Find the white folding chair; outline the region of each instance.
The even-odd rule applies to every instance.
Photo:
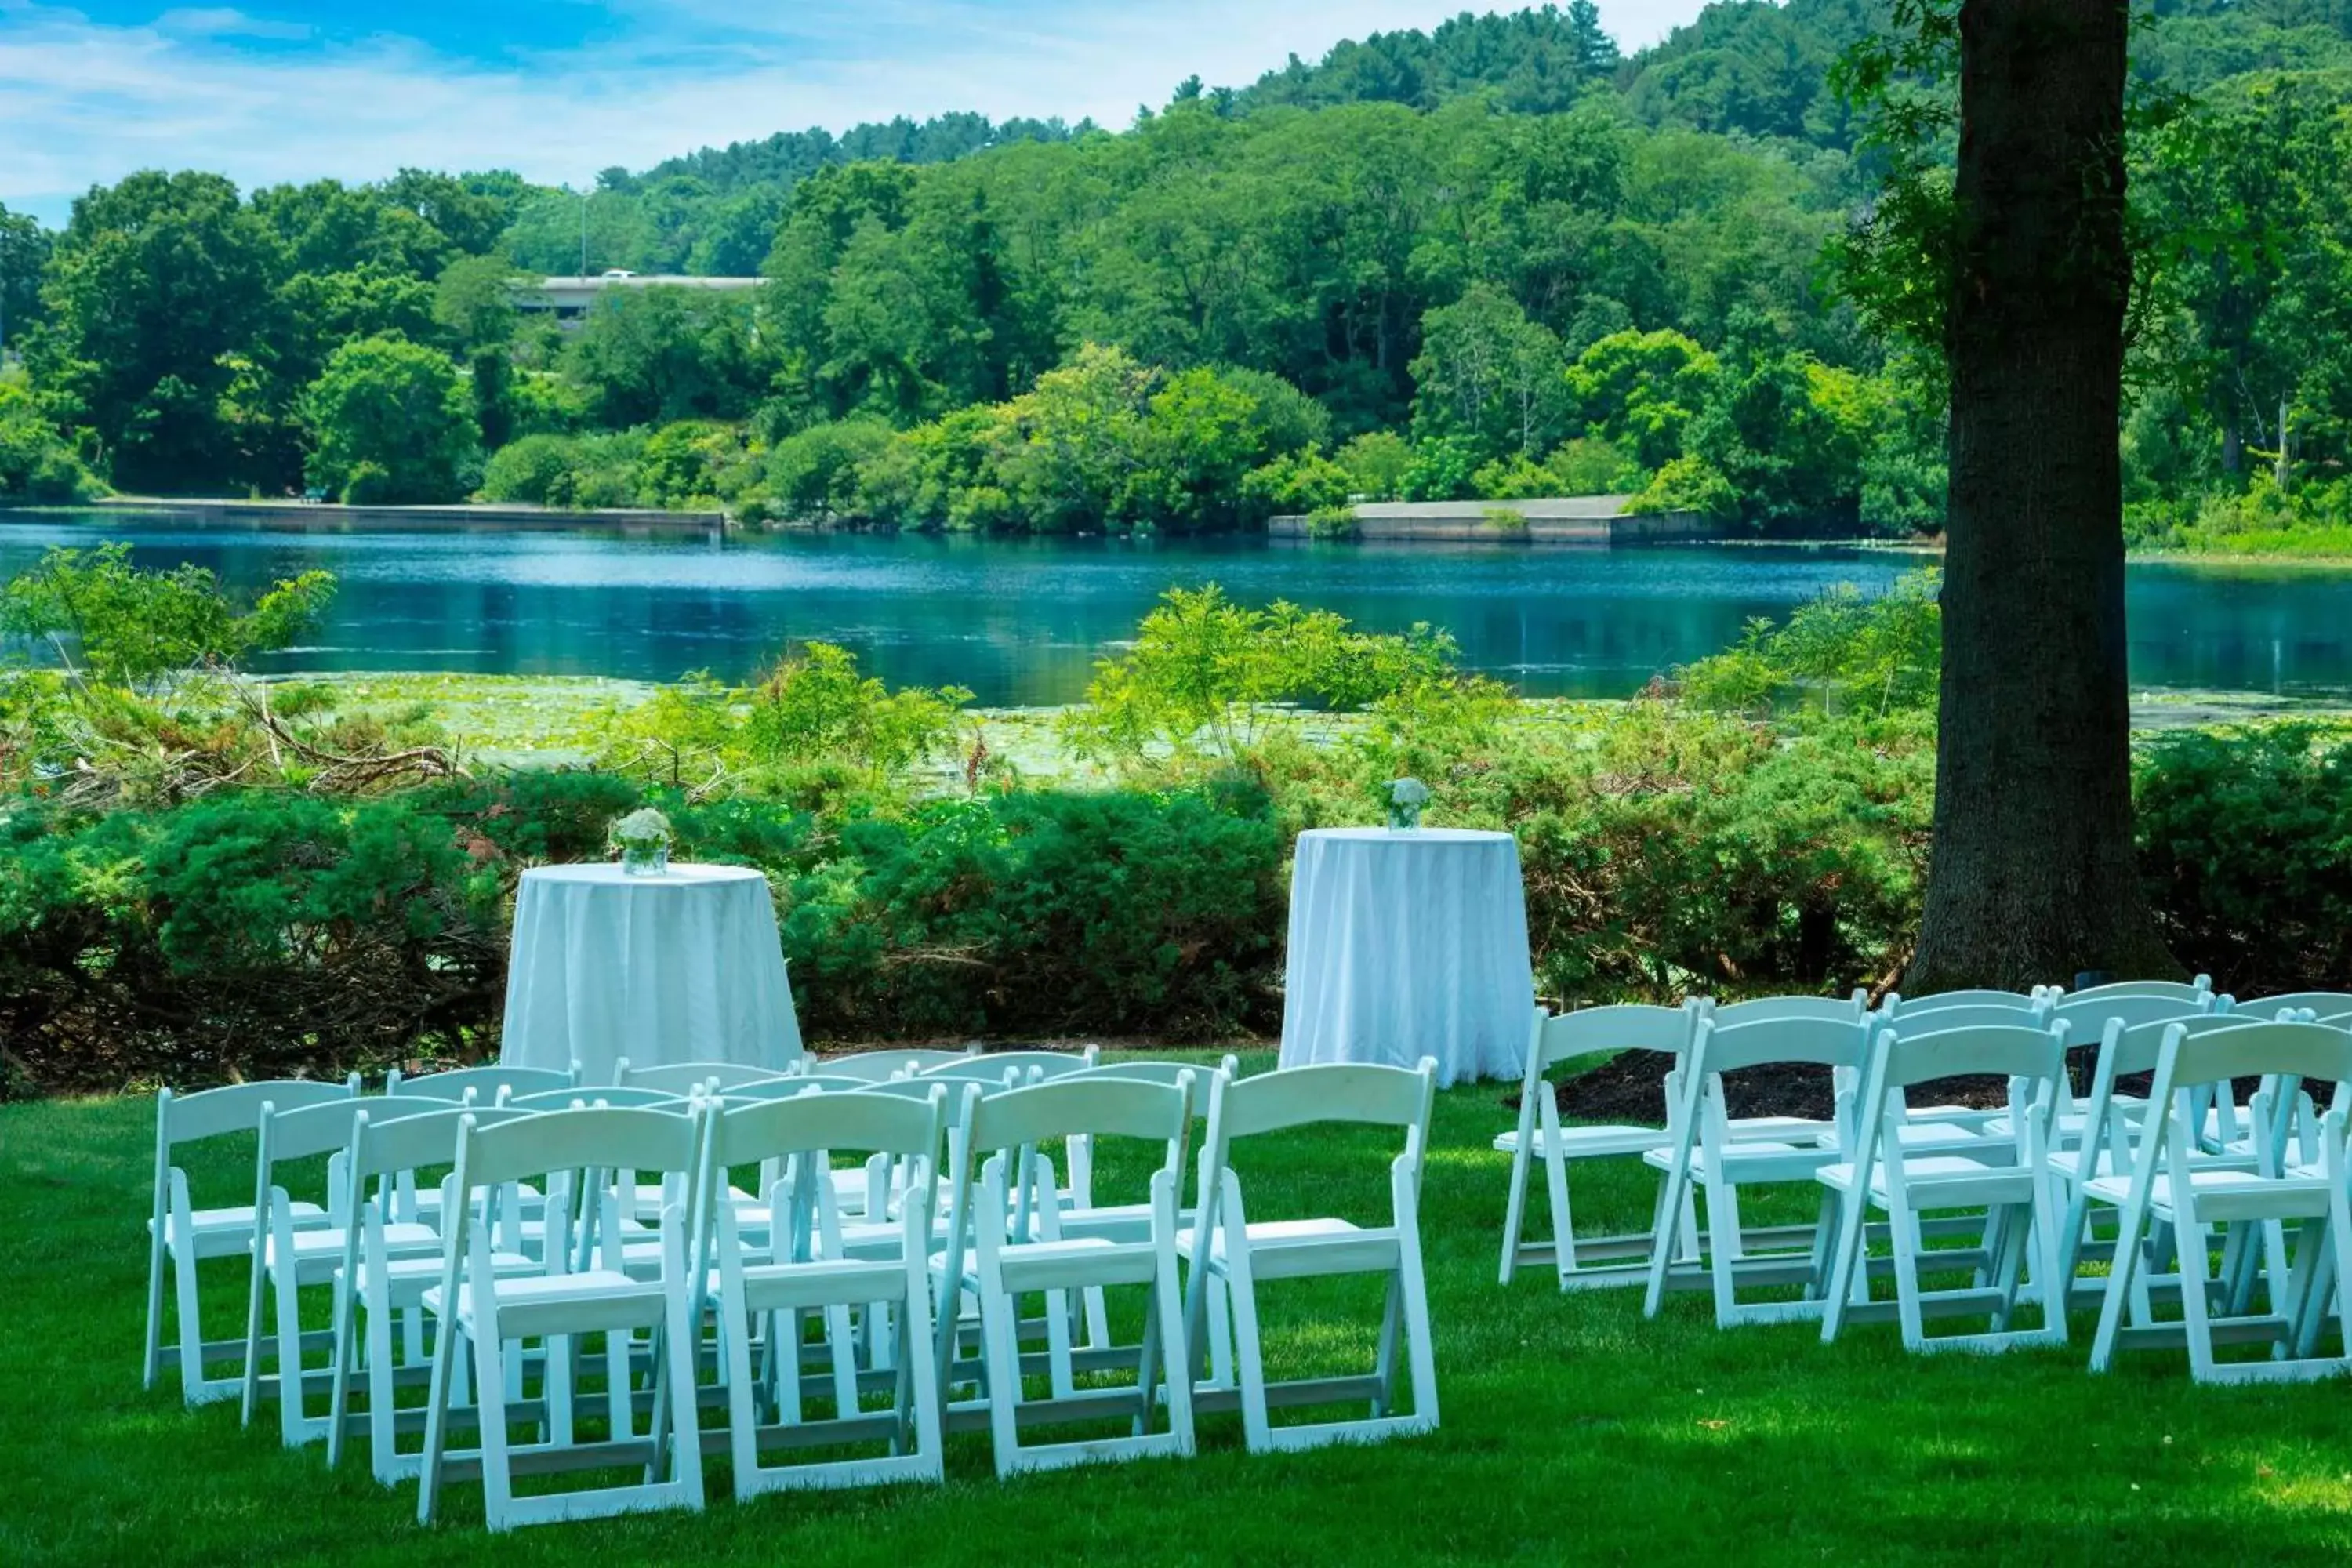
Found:
[[[685,1115],[655,1109],[594,1108],[538,1113],[495,1126],[461,1128],[454,1180],[457,1217],[446,1229],[441,1278],[421,1300],[437,1321],[420,1477],[418,1519],[430,1524],[447,1483],[478,1475],[483,1484],[486,1521],[491,1530],[669,1506],[700,1510],[704,1497],[695,1369],[698,1350],[693,1326],[702,1284],[689,1276],[687,1205],[673,1202],[661,1215],[658,1277],[639,1280],[625,1268],[616,1223],[604,1226],[603,1247],[590,1268],[569,1268],[569,1248],[549,1241],[543,1272],[515,1278],[499,1270],[478,1200],[524,1177],[556,1177],[559,1193],[572,1171],[674,1174],[689,1187],[698,1172],[704,1109],[698,1104]],[[603,1442],[548,1441],[517,1445],[509,1435],[508,1349],[531,1338],[545,1342],[546,1407],[567,1396],[571,1339],[593,1332],[606,1335],[612,1430]],[[643,1482],[518,1498],[511,1488],[515,1473],[643,1466]],[[473,1357],[478,1452],[463,1459],[448,1454],[452,1376],[460,1355]],[[653,1331],[650,1431],[636,1433],[628,1342],[639,1329]],[[614,1210],[612,1194],[583,1183],[581,1202]],[[563,1219],[563,1198],[550,1202],[551,1224]],[[669,1479],[654,1479],[667,1458]]]
[[[2057,1180],[2065,1212],[2062,1226],[2061,1274],[2077,1295],[2103,1296],[2105,1279],[2079,1278],[2082,1260],[2108,1258],[2113,1245],[2092,1235],[2093,1205],[2087,1184],[2096,1176],[2129,1175],[2141,1132],[2146,1101],[2117,1092],[2118,1079],[2155,1070],[2165,1039],[2176,1026],[2187,1036],[2242,1027],[2260,1020],[2231,1014],[2179,1012],[2180,1004],[2160,999],[2141,999],[2155,1016],[2143,1022],[2127,1023],[2144,1011],[2123,1003],[2097,1004],[2096,1011],[2108,1013],[2093,1068],[2091,1087],[2078,1111],[2056,1115],[2045,1163]],[[2200,1152],[2200,1162],[2245,1169],[2251,1160]],[[2143,1268],[2137,1276],[2143,1312],[2150,1271]]]
[[[1853,1158],[1819,1171],[1816,1180],[1843,1200],[1834,1271],[1826,1299],[1822,1338],[1830,1343],[1848,1321],[1897,1319],[1906,1350],[1996,1352],[2021,1345],[2063,1343],[2067,1333],[2067,1289],[2060,1260],[2060,1218],[2053,1181],[2043,1162],[2046,1121],[2065,1068],[2063,1029],[1993,1024],[1901,1037],[1892,1029],[1880,1031],[1864,1079]],[[2009,1078],[2013,1133],[1997,1161],[1992,1152],[1917,1153],[1906,1146],[1902,1091],[1916,1084],[1958,1075],[1995,1075]],[[1920,1249],[1920,1217],[1930,1211],[1988,1210],[1985,1247],[1958,1253]],[[1887,1213],[1896,1293],[1893,1302],[1873,1301],[1864,1254],[1872,1208]],[[2028,1247],[2034,1249],[2032,1278],[2043,1321],[2034,1330],[2007,1327],[2019,1298]],[[1991,1324],[1985,1332],[1928,1336],[1926,1317],[1983,1311]],[[1929,1289],[1927,1275],[1967,1267],[1973,1278],[1967,1287]]]
[[[245,1355],[247,1340],[205,1341],[202,1330],[199,1265],[205,1260],[248,1257],[257,1215],[250,1205],[196,1209],[179,1152],[189,1145],[228,1135],[256,1132],[263,1114],[357,1096],[361,1080],[355,1072],[344,1083],[268,1079],[179,1096],[167,1087],[158,1091],[155,1152],[148,1233],[149,1263],[143,1385],[152,1390],[166,1364],[177,1365],[185,1403],[192,1405],[239,1395],[243,1376],[207,1378],[207,1363]],[[298,1228],[321,1227],[329,1222],[322,1207],[308,1202],[289,1205],[288,1220]],[[173,1277],[177,1344],[163,1343],[167,1267]]]
[[[2167,1029],[2131,1173],[2094,1176],[2086,1185],[2092,1199],[2121,1209],[2119,1231],[2090,1363],[2095,1373],[2108,1370],[2116,1351],[2186,1345],[2195,1381],[2218,1384],[2306,1380],[2352,1371],[2352,1321],[2340,1287],[2334,1297],[2341,1343],[2336,1356],[2315,1355],[2320,1319],[2330,1300],[2326,1282],[2352,1253],[2352,1174],[2346,1150],[2346,1116],[2352,1100],[2352,1035],[2314,1022],[2258,1022],[2192,1035],[2179,1023]],[[2334,1079],[2338,1089],[2321,1127],[2316,1167],[2291,1162],[2263,1115],[2252,1119],[2252,1169],[2221,1168],[2200,1158],[2193,1090],[2202,1084],[2223,1093],[2232,1079],[2247,1077]],[[2257,1312],[2226,1301],[2228,1260],[2217,1279],[2210,1255],[2214,1228],[2284,1226],[2294,1222],[2294,1238],[2265,1246],[2266,1310]],[[2126,1323],[2149,1226],[2169,1224],[2179,1261],[2180,1321]],[[2269,1343],[2273,1359],[2224,1363],[2215,1357],[2220,1345]]]
[[[413,1192],[416,1172],[453,1165],[459,1131],[466,1125],[489,1126],[530,1114],[519,1109],[454,1105],[381,1121],[375,1115],[387,1102],[362,1102],[354,1117],[344,1172],[357,1211],[341,1233],[344,1241],[336,1270],[330,1411],[325,1426],[330,1468],[339,1467],[347,1437],[362,1429],[370,1438],[372,1473],[386,1486],[415,1476],[421,1457],[399,1450],[398,1433],[420,1431],[425,1410],[401,1411],[397,1391],[430,1376],[422,1328],[422,1296],[441,1275],[441,1248],[412,1249],[393,1246],[402,1218],[402,1194]],[[493,1266],[513,1275],[531,1272],[539,1266],[519,1252],[493,1251]],[[352,1409],[352,1371],[363,1345],[366,1409],[356,1415]],[[395,1362],[392,1326],[396,1314],[415,1329],[404,1336],[402,1361]]]
[[[1675,1229],[1663,1226],[1654,1234],[1647,1268],[1644,1314],[1654,1318],[1669,1289],[1712,1289],[1717,1327],[1810,1318],[1822,1312],[1821,1287],[1835,1226],[1835,1205],[1824,1195],[1814,1226],[1784,1228],[1768,1237],[1742,1236],[1738,1204],[1743,1188],[1812,1184],[1819,1170],[1845,1158],[1851,1148],[1855,1080],[1867,1057],[1863,1019],[1849,1016],[1770,1018],[1723,1026],[1702,1017],[1694,1042],[1673,1146],[1646,1154],[1643,1160],[1666,1174],[1660,1212],[1679,1215],[1694,1188],[1705,1197],[1706,1229],[1703,1259],[1690,1257]],[[1783,1141],[1744,1140],[1734,1136],[1724,1086],[1726,1073],[1765,1067],[1817,1068],[1823,1074],[1835,1110],[1827,1137],[1809,1131]],[[1741,1300],[1741,1289],[1805,1286],[1805,1295],[1795,1300]]]
[[[961,1050],[929,1048],[902,1048],[856,1053],[819,1060],[814,1069],[826,1074],[877,1081],[933,1068],[970,1061],[981,1056],[981,1047],[977,1043]]]
[[[705,1446],[730,1452],[738,1500],[769,1489],[826,1488],[943,1479],[941,1422],[930,1307],[931,1172],[940,1146],[948,1089],[942,1084],[926,1100],[812,1090],[801,1097],[729,1104],[709,1121],[703,1183],[714,1273],[729,1416],[728,1429],[705,1435]],[[847,1150],[905,1160],[914,1173],[891,1247],[877,1247],[873,1235],[851,1256],[828,1186],[795,1178],[825,1155]],[[730,1167],[756,1163],[778,1173],[762,1195],[768,1211],[782,1217],[761,1250],[748,1247],[724,1194]],[[893,1315],[897,1353],[888,1368],[861,1372],[849,1323],[850,1310],[880,1306]],[[887,1454],[806,1463],[762,1464],[762,1448],[833,1447],[878,1439],[887,1443]],[[831,1376],[804,1381],[802,1360],[803,1314],[826,1319]],[[767,1323],[768,1375],[755,1375],[752,1362],[753,1325]],[[868,1411],[861,1396],[878,1382],[892,1391],[887,1411]],[[804,1415],[804,1399],[812,1393],[833,1400],[834,1415],[822,1420]]]
[[[1516,1129],[1496,1136],[1492,1147],[1511,1156],[1499,1279],[1507,1286],[1518,1263],[1552,1263],[1560,1289],[1640,1284],[1646,1277],[1650,1243],[1667,1211],[1657,1209],[1650,1233],[1579,1239],[1573,1236],[1570,1173],[1574,1161],[1643,1155],[1671,1145],[1680,1098],[1680,1078],[1702,1005],[1695,999],[1677,1008],[1634,1005],[1595,1007],[1555,1016],[1539,1006],[1533,1015]],[[1666,1126],[1593,1125],[1562,1126],[1549,1070],[1630,1048],[1669,1056],[1675,1065],[1664,1078]],[[1527,1196],[1534,1160],[1542,1160],[1553,1236],[1549,1243],[1525,1240]]]
[[[1432,1431],[1439,1425],[1439,1398],[1418,1220],[1418,1202],[1435,1083],[1436,1061],[1425,1057],[1415,1070],[1370,1065],[1321,1065],[1287,1069],[1236,1081],[1212,1080],[1208,1133],[1201,1167],[1197,1225],[1179,1240],[1191,1269],[1186,1298],[1188,1332],[1202,1331],[1209,1290],[1222,1289],[1229,1295],[1238,1386],[1206,1385],[1193,1392],[1202,1409],[1239,1408],[1251,1452],[1283,1451]],[[1296,1129],[1339,1123],[1402,1129],[1405,1147],[1389,1164],[1391,1218],[1385,1226],[1359,1226],[1339,1216],[1251,1220],[1232,1157],[1236,1143]],[[1375,1367],[1370,1374],[1268,1381],[1260,1331],[1258,1290],[1262,1282],[1356,1274],[1384,1275],[1388,1287]],[[1271,1407],[1325,1405],[1368,1400],[1367,1417],[1274,1426]],[[1397,1356],[1401,1330],[1412,1402],[1409,1415],[1395,1415]]]
[[[1193,1453],[1193,1431],[1183,1300],[1178,1268],[1176,1214],[1187,1146],[1192,1083],[1070,1077],[988,1096],[976,1085],[965,1085],[951,1181],[951,1216],[937,1274],[941,1330],[958,1321],[961,1296],[968,1292],[979,1304],[987,1419],[999,1476],[1098,1460]],[[1137,1139],[1165,1151],[1149,1185],[1154,1217],[1150,1237],[1135,1240],[1059,1236],[1057,1204],[1040,1204],[1034,1235],[1015,1231],[1018,1170],[1043,1143],[1074,1135]],[[1142,1342],[1124,1359],[1135,1367],[1135,1384],[1076,1388],[1058,1374],[1051,1397],[1026,1396],[1018,1298],[1045,1295],[1048,1373],[1069,1366],[1069,1300],[1079,1292],[1118,1286],[1145,1286],[1148,1295]],[[1128,1417],[1129,1436],[1024,1444],[1024,1426],[1068,1423],[1106,1416]],[[944,1331],[937,1351],[941,1394],[952,1385],[954,1339]],[[1151,1431],[1163,1378],[1169,1423],[1165,1431]],[[971,1167],[983,1150],[988,1154],[975,1184]],[[977,1420],[979,1412],[966,1405],[950,1414]]]
[[[579,1076],[572,1071],[497,1065],[486,1065],[410,1076],[395,1068],[386,1077],[385,1097],[422,1097],[490,1105],[503,1096],[518,1096],[575,1086]]]
[[[1914,1107],[1905,1104],[1902,1134],[1906,1150],[1916,1154],[1947,1152],[1967,1153],[1981,1142],[1996,1152],[2011,1140],[2005,1109],[1944,1104]],[[1892,1016],[1882,1013],[1868,1025],[1873,1038],[1882,1039],[1889,1029],[1900,1039],[1986,1027],[2051,1028],[2049,1005],[2044,1002],[2021,1006],[2003,1002],[1958,1004],[1948,1006],[1906,1006]]]
[[[324,1393],[333,1367],[306,1370],[305,1352],[323,1341],[333,1351],[331,1333],[305,1334],[299,1319],[303,1289],[331,1284],[344,1258],[355,1210],[347,1157],[356,1119],[369,1112],[384,1124],[438,1110],[446,1102],[421,1098],[373,1099],[347,1098],[266,1113],[259,1121],[241,1421],[250,1426],[262,1398],[275,1398],[279,1411],[281,1441],[293,1447],[326,1436],[327,1423],[306,1414],[307,1396],[314,1390]],[[279,1180],[284,1167],[320,1160],[326,1162],[327,1224],[297,1226],[294,1204]],[[412,1222],[387,1224],[380,1239],[392,1256],[429,1255],[438,1249],[439,1237],[429,1226]],[[266,1302],[274,1309],[274,1332],[266,1337],[275,1354],[274,1372],[263,1374]]]
[[[688,1096],[667,1090],[635,1087],[579,1086],[514,1095],[485,1102],[503,1109],[541,1111],[579,1108],[649,1109],[674,1108],[684,1104]]]

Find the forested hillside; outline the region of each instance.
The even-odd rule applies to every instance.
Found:
[[[467,492],[571,505],[717,500],[741,513],[996,530],[1212,530],[1372,495],[1444,498],[1619,491],[1785,533],[1934,529],[1942,501],[1938,354],[1854,309],[1836,256],[1878,194],[1887,162],[1832,79],[1839,58],[1883,20],[1873,0],[1718,4],[1655,47],[1627,58],[1580,1],[1368,37],[1228,87],[1187,80],[1125,131],[964,115],[787,133],[604,174],[590,195],[539,189],[510,174],[403,172],[378,184],[237,190],[215,175],[143,174],[84,196],[60,234],[0,215],[0,304],[25,365],[0,383],[0,499],[67,493],[101,479],[124,489],[446,499]],[[2352,534],[2352,0],[2159,5],[2136,46],[2147,111],[2133,150],[2145,253],[2126,451],[2141,536],[2194,545]],[[590,268],[765,274],[756,292],[617,290],[572,335],[515,315],[509,277],[578,268],[584,216]]]

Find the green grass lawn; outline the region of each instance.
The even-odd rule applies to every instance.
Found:
[[[724,1465],[710,1463],[709,1511],[533,1529],[493,1542],[481,1531],[478,1488],[455,1488],[442,1525],[416,1526],[414,1489],[379,1490],[359,1453],[330,1475],[320,1447],[282,1452],[272,1418],[244,1431],[229,1405],[184,1411],[174,1384],[142,1393],[138,1372],[152,1103],[142,1099],[0,1106],[0,1184],[12,1247],[0,1358],[0,1563],[1049,1563],[1073,1559],[1272,1563],[1637,1560],[1648,1563],[2343,1562],[2352,1551],[2352,1386],[2199,1390],[2179,1356],[2147,1355],[2100,1379],[2084,1371],[2089,1323],[2079,1319],[2076,1348],[1995,1358],[1906,1356],[1891,1326],[1859,1329],[1831,1348],[1808,1326],[1715,1331],[1704,1295],[1675,1298],[1663,1321],[1643,1322],[1636,1291],[1559,1296],[1546,1269],[1495,1283],[1506,1163],[1487,1144],[1509,1119],[1493,1085],[1442,1095],[1423,1198],[1444,1427],[1428,1438],[1291,1457],[1249,1457],[1234,1416],[1203,1417],[1200,1456],[996,1482],[984,1436],[951,1439],[946,1487],[730,1501]],[[1385,1194],[1385,1140],[1345,1129],[1289,1138],[1244,1166],[1253,1217],[1376,1211]],[[1289,1373],[1368,1367],[1373,1323],[1323,1324],[1271,1296],[1268,1350]],[[1647,1214],[1652,1188],[1630,1161],[1580,1182],[1580,1221],[1618,1229]],[[238,1202],[249,1168],[228,1149],[198,1172],[197,1202]],[[243,1287],[224,1266],[209,1300],[233,1319]]]

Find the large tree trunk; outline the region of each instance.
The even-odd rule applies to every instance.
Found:
[[[1949,512],[1933,860],[1919,946],[1904,981],[1906,992],[2070,980],[2082,969],[2139,976],[2173,972],[2140,889],[2132,847],[2118,433],[2123,330],[2131,271],[2124,232],[2123,108],[2127,11],[2121,0],[1962,0],[1958,259],[1948,323],[1951,378]]]

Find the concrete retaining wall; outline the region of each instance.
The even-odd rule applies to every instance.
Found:
[[[1622,510],[1630,497],[1613,496],[1502,501],[1361,503],[1355,508],[1358,539],[1368,542],[1430,542],[1613,545],[1708,540],[1725,536],[1724,526],[1692,513],[1627,515]],[[1305,516],[1286,516],[1270,519],[1268,532],[1273,538],[1310,538]],[[1524,531],[1496,527],[1491,513],[1514,512],[1524,521]]]

